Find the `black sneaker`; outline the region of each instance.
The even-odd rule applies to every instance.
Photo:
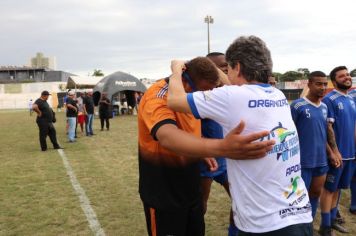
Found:
[[[331,227],[326,227],[320,226],[320,228],[318,232],[320,236],[336,236]]]
[[[331,227],[336,230],[342,233],[349,233],[349,230],[341,224],[335,219],[332,223],[332,226]]]
[[[356,210],[354,209],[349,208],[349,212],[354,215],[356,215]]]
[[[62,147],[58,146],[56,147],[53,148],[55,149],[64,149]]]

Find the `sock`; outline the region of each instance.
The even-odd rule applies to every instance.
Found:
[[[330,212],[330,216],[331,220],[332,221],[336,219],[336,214],[338,210],[338,208],[336,207],[334,208],[332,208]]]
[[[352,210],[356,210],[356,181],[352,180],[351,183],[350,190],[351,188],[351,204],[350,209]]]
[[[330,212],[324,213],[322,211],[321,216],[321,226],[326,227],[331,227],[331,225]]]
[[[238,236],[238,228],[234,225],[230,224],[228,228],[228,236]]]
[[[318,206],[319,198],[315,197],[317,198],[310,198],[310,201],[312,209],[312,216],[314,220],[314,216],[315,217]]]

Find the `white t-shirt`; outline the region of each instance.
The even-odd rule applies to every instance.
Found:
[[[290,107],[286,98],[281,91],[269,85],[258,85],[226,86],[209,91],[190,93],[187,98],[192,111],[196,118],[208,118],[216,121],[223,127],[224,137],[231,130],[236,127],[241,120],[245,120],[246,126],[242,134],[247,134],[268,129],[271,133],[262,139],[276,139],[276,144],[266,157],[254,160],[235,160],[227,159],[227,169],[234,214],[234,220],[237,227],[243,231],[257,233],[267,232],[283,228],[295,224],[312,222],[311,209],[307,190],[301,176],[299,141],[297,131],[291,116]]]

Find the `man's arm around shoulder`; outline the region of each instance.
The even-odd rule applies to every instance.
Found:
[[[240,135],[246,125],[242,122],[223,139],[209,139],[197,137],[182,130],[181,130],[176,126],[172,124],[166,124],[160,127],[156,132],[156,136],[160,144],[165,148],[180,155],[193,158],[198,158],[224,156],[233,159],[239,160],[260,158],[266,156],[267,152],[271,150],[275,142],[274,140],[270,140],[259,142],[260,138],[268,135],[268,131],[264,131],[247,135]]]

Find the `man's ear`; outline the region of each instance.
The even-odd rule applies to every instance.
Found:
[[[240,76],[241,71],[241,67],[240,62],[237,62],[237,63],[234,68],[234,69],[237,73],[238,76]]]

